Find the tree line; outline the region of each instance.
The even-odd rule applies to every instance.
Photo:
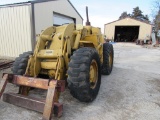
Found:
[[[145,22],[150,23],[148,15],[144,15],[143,13],[138,6],[134,8],[133,7],[133,11],[131,15],[130,12],[128,15],[127,11],[123,12],[120,16],[119,19],[123,19],[127,17],[129,17]]]

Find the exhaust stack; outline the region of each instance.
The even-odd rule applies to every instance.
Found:
[[[86,6],[86,18],[87,16],[86,26],[90,26],[91,25],[89,21],[88,12],[88,6]]]

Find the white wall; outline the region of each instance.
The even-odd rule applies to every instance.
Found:
[[[73,18],[76,18],[76,24],[82,24],[83,20],[82,19],[73,8],[67,0],[58,0],[54,1],[51,1],[39,3],[35,3],[34,8],[35,20],[35,24],[36,34],[40,34],[42,30],[50,26],[52,26],[54,21],[53,20],[53,12],[59,13],[64,15],[69,16]]]
[[[24,6],[4,7],[0,8],[0,56],[3,56],[16,57],[20,54],[26,51],[28,51],[32,49],[31,44],[31,28],[30,11],[30,5],[26,5]]]

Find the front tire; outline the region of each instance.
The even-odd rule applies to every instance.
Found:
[[[79,49],[74,52],[71,58],[71,60],[69,64],[68,72],[68,79],[67,79],[69,90],[70,88],[70,94],[71,92],[72,96],[79,100],[83,102],[89,102],[93,101],[96,97],[98,93],[100,87],[101,81],[101,76],[100,61],[99,56],[97,52],[94,48],[85,47]]]

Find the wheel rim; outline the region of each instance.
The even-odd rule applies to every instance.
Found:
[[[113,56],[111,52],[109,55],[109,66],[112,67],[113,57],[111,56]]]
[[[94,60],[92,60],[90,67],[90,88],[93,89],[95,88],[98,80],[98,66],[96,61]]]

